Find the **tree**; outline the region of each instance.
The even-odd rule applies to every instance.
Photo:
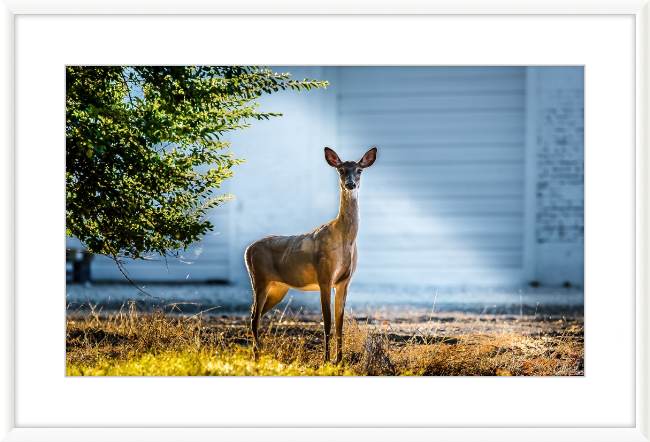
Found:
[[[326,87],[327,82],[311,80],[290,81],[290,74],[277,74],[266,68],[254,67],[99,67],[71,66],[66,68],[66,235],[76,237],[93,253],[106,255],[114,259],[122,271],[119,258],[142,259],[154,254],[177,256],[178,251],[200,240],[213,226],[206,218],[210,211],[233,196],[228,194],[213,196],[213,190],[219,188],[222,181],[234,175],[230,168],[246,160],[235,158],[221,138],[226,131],[249,127],[248,120],[268,119],[282,114],[256,111],[255,99],[263,94],[288,89],[297,90]],[[196,167],[205,164],[214,167],[201,174]]]

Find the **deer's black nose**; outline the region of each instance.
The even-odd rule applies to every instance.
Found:
[[[356,184],[354,182],[350,181],[347,181],[345,185],[347,189],[352,190],[356,187]]]

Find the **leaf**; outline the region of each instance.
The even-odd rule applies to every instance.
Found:
[[[231,199],[231,195],[213,196],[213,190],[219,188],[223,180],[232,177],[232,166],[245,162],[223,151],[231,146],[220,140],[226,132],[249,127],[248,119],[260,120],[281,115],[276,113],[255,113],[255,99],[265,93],[271,93],[292,84],[299,84],[285,75],[279,77],[266,68],[254,66],[139,66],[131,67],[109,66],[67,66],[66,71],[66,234],[80,238],[93,253],[137,259],[150,254],[173,255],[180,248],[187,248],[213,229],[213,225],[203,219],[207,211]],[[219,166],[206,173],[195,172],[195,165]],[[308,83],[315,88],[324,87],[327,83],[313,80]]]

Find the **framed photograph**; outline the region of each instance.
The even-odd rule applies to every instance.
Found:
[[[647,288],[648,58],[648,2],[586,6],[577,1],[554,6],[531,2],[516,6],[490,5],[473,6],[449,2],[368,7],[285,4],[256,8],[252,5],[160,5],[158,10],[137,1],[132,6],[51,4],[41,6],[26,2],[5,2],[2,7],[2,114],[0,119],[4,172],[2,189],[7,201],[1,224],[7,245],[2,256],[3,288],[2,374],[5,387],[2,406],[4,440],[394,440],[648,440],[648,301]],[[62,187],[65,65],[169,65],[418,66],[581,66],[584,70],[584,228],[585,358],[589,367],[583,378],[411,378],[295,379],[284,377],[258,378],[67,378],[61,367],[63,356],[61,299],[65,289],[60,251],[65,195]]]

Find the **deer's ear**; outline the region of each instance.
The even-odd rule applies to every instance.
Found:
[[[361,159],[358,163],[362,168],[367,168],[373,165],[373,164],[376,160],[377,156],[377,148],[373,147],[365,153]]]
[[[328,164],[332,167],[337,168],[341,163],[339,156],[331,149],[327,147],[324,148],[325,158]]]

